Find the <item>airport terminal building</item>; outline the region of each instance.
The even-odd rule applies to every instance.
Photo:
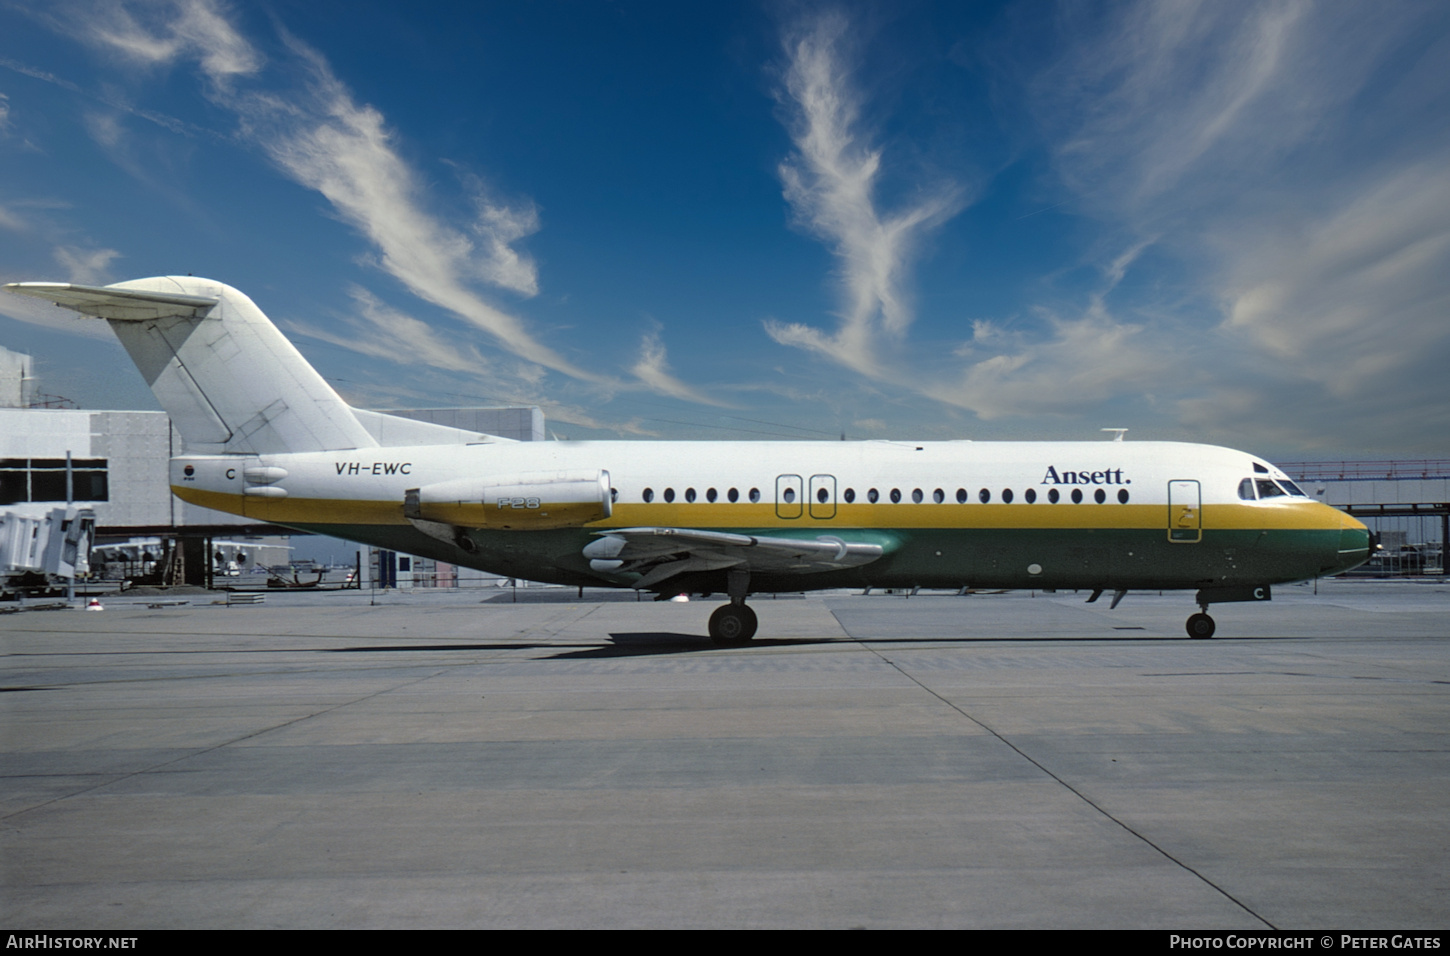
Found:
[[[219,538],[286,549],[286,535],[278,527],[184,502],[169,492],[169,458],[180,453],[181,441],[165,411],[96,411],[54,406],[72,403],[37,394],[29,357],[0,347],[0,513],[36,517],[68,504],[94,512],[96,544],[155,538],[158,550],[178,541],[188,583],[203,583],[210,570],[203,556],[218,552],[212,543]],[[539,407],[389,410],[389,414],[528,442],[544,439],[544,417]],[[430,567],[431,581],[439,574]]]

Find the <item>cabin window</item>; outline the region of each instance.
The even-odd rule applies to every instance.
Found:
[[[684,497],[687,502],[693,503],[696,499],[696,493],[694,488],[692,487],[686,489]]]
[[[673,488],[666,488],[663,495],[665,502],[669,503],[674,501],[675,494]]]
[[[877,489],[870,488],[867,495],[869,503],[877,503],[879,499],[879,493]]]
[[[1048,490],[1048,498],[1049,502],[1054,504],[1059,502],[1060,496],[1058,489],[1053,488]]]
[[[730,503],[734,503],[738,501],[739,495],[738,490],[733,487],[728,490],[727,497]]]
[[[796,495],[795,489],[791,487],[786,487],[782,495],[783,499],[786,503],[792,503],[795,501]]]
[[[1095,491],[1094,495],[1095,503],[1102,504],[1106,501],[1106,494],[1104,490],[1100,488]]]
[[[712,488],[708,489],[705,496],[707,501],[711,503],[714,503],[718,497],[716,489]]]
[[[1083,497],[1081,489],[1074,488],[1071,494],[1072,503],[1077,504],[1081,503]]]
[[[617,503],[619,495],[618,489],[611,487],[610,491],[611,499],[611,503]]]
[[[853,488],[846,488],[842,496],[847,503],[853,503],[855,499],[855,493]]]
[[[1128,503],[1130,496],[1128,491],[1125,488],[1118,491],[1117,496],[1119,503],[1124,504]]]
[[[649,503],[653,501],[654,494],[653,489],[646,487],[642,493],[642,498],[645,503]]]
[[[968,499],[968,494],[964,488],[958,488],[956,492],[956,501],[960,504],[965,504]]]
[[[918,504],[922,503],[924,497],[922,490],[918,488],[913,490],[912,497],[913,502]]]
[[[978,497],[979,501],[984,504],[989,503],[991,499],[991,492],[987,489],[984,488],[979,490]]]
[[[1037,495],[1035,489],[1029,488],[1024,491],[1024,497],[1027,503],[1035,503]]]
[[[1004,489],[1002,492],[1002,499],[1004,503],[1010,503],[1013,501],[1014,497],[1013,493],[1011,489]]]
[[[934,503],[940,504],[944,502],[945,498],[944,490],[938,488],[933,493],[933,499]]]
[[[758,503],[760,500],[760,493],[758,488],[752,488],[749,493],[749,500],[753,503]]]
[[[890,493],[890,499],[893,504],[900,503],[902,496],[899,489],[893,488]]]
[[[816,495],[818,502],[825,504],[829,498],[829,493],[827,488],[823,486],[819,488]]]

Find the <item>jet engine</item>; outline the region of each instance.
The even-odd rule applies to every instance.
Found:
[[[448,525],[456,529],[539,530],[577,527],[610,517],[613,508],[609,473],[605,470],[535,472],[476,479],[456,479],[407,490],[405,494],[404,513],[410,520]]]

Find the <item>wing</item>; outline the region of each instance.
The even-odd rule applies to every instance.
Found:
[[[217,305],[217,298],[63,283],[25,282],[5,284],[5,289],[13,293],[51,300],[57,304],[83,314],[116,320],[146,320],[176,315],[195,316]]]
[[[880,558],[884,552],[881,544],[849,542],[835,536],[820,536],[812,540],[738,534],[691,529],[643,527],[598,532],[601,536],[582,550],[594,570],[608,575],[638,573],[642,576],[633,586],[644,590],[682,573],[737,568],[758,572],[812,573],[864,565]]]

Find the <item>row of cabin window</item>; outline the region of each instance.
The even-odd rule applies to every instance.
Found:
[[[748,498],[751,503],[758,503],[762,497],[758,488],[751,488],[748,494]],[[706,502],[714,503],[718,499],[718,494],[715,488],[709,488],[705,493]],[[736,488],[730,488],[726,494],[727,500],[732,503],[739,501],[740,495]],[[673,502],[675,498],[675,492],[673,488],[665,488],[662,497],[665,502]],[[645,488],[642,493],[643,501],[647,503],[652,502],[654,498],[654,491],[650,488]],[[696,498],[696,492],[694,488],[687,488],[684,494],[685,502],[694,502]]]
[[[992,502],[992,492],[984,487],[977,493],[978,500],[984,504]],[[1038,496],[1036,489],[1029,488],[1022,494],[1026,503],[1036,503]],[[1062,496],[1057,488],[1047,490],[1046,498],[1051,503],[1058,503]],[[1069,497],[1074,504],[1081,503],[1084,497],[1081,488],[1073,488]],[[818,501],[823,504],[829,502],[830,494],[827,488],[821,487],[816,494]],[[933,502],[940,504],[945,502],[945,492],[938,487],[931,495]],[[853,488],[846,488],[842,496],[845,503],[853,503],[857,497]],[[1093,499],[1099,504],[1106,503],[1106,490],[1099,488],[1094,491]],[[966,504],[970,496],[964,488],[956,490],[956,502]],[[1002,489],[1001,501],[1011,504],[1015,497],[1012,489]],[[796,494],[794,488],[786,488],[783,493],[785,503],[794,503]],[[867,501],[874,504],[880,500],[878,489],[872,488],[866,494]],[[913,489],[910,499],[915,503],[922,503],[925,497],[921,489]],[[893,504],[902,502],[901,489],[891,489],[889,499]],[[674,488],[666,488],[661,496],[667,504],[675,500]],[[705,493],[705,500],[713,504],[719,496],[715,488],[709,488]],[[727,501],[734,503],[740,499],[738,489],[730,488],[726,494]],[[747,499],[752,503],[758,503],[761,497],[758,488],[751,488]],[[1129,501],[1129,492],[1124,488],[1117,491],[1118,503],[1125,504]],[[694,488],[687,488],[684,493],[684,501],[693,503],[697,496]],[[654,490],[645,487],[642,494],[643,501],[648,503],[654,500]]]

